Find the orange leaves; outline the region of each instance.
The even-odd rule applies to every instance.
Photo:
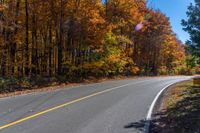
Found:
[[[4,9],[4,7],[1,3],[0,5],[0,11],[3,11]]]
[[[0,11],[2,11],[6,9],[8,7],[4,4],[0,4]]]
[[[0,43],[10,46],[15,43],[17,46],[12,60],[19,55],[22,59],[27,53],[31,59],[28,63],[34,74],[48,73],[52,75],[57,73],[58,65],[64,71],[62,72],[81,75],[78,70],[94,73],[98,71],[107,75],[111,74],[119,74],[128,72],[134,74],[141,72],[147,73],[150,72],[156,73],[159,69],[163,71],[165,69],[175,69],[185,58],[184,48],[181,43],[176,38],[172,31],[168,18],[160,12],[149,9],[146,4],[146,0],[107,0],[108,4],[103,4],[101,0],[28,0],[28,13],[27,20],[25,19],[26,13],[24,9],[24,1],[18,0],[10,0],[10,6],[8,1],[5,1],[5,3],[14,9],[3,11],[6,7],[1,4],[0,9],[3,12],[7,22],[4,20],[0,20],[0,23],[7,23],[4,26],[13,28],[13,30],[6,28],[7,34],[1,34]],[[26,31],[24,26],[28,24],[28,34],[29,50],[24,51],[25,41],[25,36]],[[139,24],[138,31],[134,30],[137,24]],[[4,42],[4,37],[9,39]],[[22,65],[21,72],[25,69]],[[6,37],[5,35],[10,35],[10,37]],[[17,1],[21,3],[16,4]],[[9,46],[7,50],[10,51]],[[31,66],[38,67],[33,69],[34,68]],[[8,53],[9,58],[10,54]]]

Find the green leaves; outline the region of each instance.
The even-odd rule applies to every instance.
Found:
[[[199,6],[200,1],[198,0],[196,0],[195,3],[196,4],[190,4],[189,8],[188,6],[187,16],[188,16],[187,20],[182,20],[182,21],[181,25],[182,24],[184,28],[183,29],[190,34],[190,45],[187,46],[191,47],[189,51],[187,52],[192,52],[190,53],[200,57],[200,51],[199,53],[200,49],[200,4]]]

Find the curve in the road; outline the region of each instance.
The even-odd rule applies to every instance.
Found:
[[[26,117],[21,119],[7,124],[2,126],[0,126],[0,130],[10,127],[23,122],[28,120],[39,116],[53,111],[64,107],[78,102],[85,100],[98,95],[112,91],[126,86],[129,86],[135,83],[129,83],[131,84],[127,84],[120,86],[108,89],[106,89],[106,90],[95,93],[92,94],[81,98],[79,98],[75,100],[68,102],[65,103],[58,106],[56,106],[52,108],[42,111],[32,115]]]
[[[178,82],[172,83],[163,88],[156,96],[153,101],[152,104],[151,104],[149,109],[147,115],[145,122],[144,133],[149,133],[150,126],[152,118],[153,110],[159,98],[163,93],[163,92],[171,86],[179,82],[183,82],[184,81],[178,81]]]
[[[164,78],[160,77],[158,78],[151,78],[131,80],[122,80],[90,85],[91,86],[83,86],[72,89],[64,89],[53,92],[39,93],[2,99],[0,99],[0,119],[0,132],[5,133],[34,133],[38,132],[49,133],[62,133],[66,132],[73,133],[119,133],[123,132],[130,133],[147,131],[148,124],[147,122],[151,120],[151,116],[155,103],[166,88],[175,83],[190,78],[188,77],[168,77]],[[50,97],[52,99],[45,100]],[[28,112],[29,110],[33,110],[32,112]],[[11,112],[7,111],[11,109]],[[146,115],[148,111],[148,115]]]

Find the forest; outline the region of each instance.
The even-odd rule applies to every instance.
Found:
[[[6,82],[6,79],[11,79],[16,83],[20,79],[24,82],[34,79],[35,82],[44,80],[51,81],[57,80],[62,81],[76,81],[91,77],[110,77],[120,75],[157,75],[180,74],[189,74],[194,72],[195,66],[191,63],[193,59],[186,51],[185,45],[180,41],[172,30],[168,17],[159,11],[148,8],[146,0],[108,0],[104,1],[98,0],[0,0],[0,72],[1,82]]]

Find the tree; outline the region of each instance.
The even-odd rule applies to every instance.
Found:
[[[65,79],[80,78],[91,76],[110,76],[122,74],[160,74],[164,69],[166,74],[175,72],[179,66],[183,65],[185,54],[184,48],[176,36],[172,31],[168,18],[159,11],[148,9],[147,4],[145,0],[106,0],[104,4],[101,0],[0,0],[0,72],[2,77],[27,77],[31,78],[40,77],[65,77]],[[140,28],[135,28],[137,24]]]
[[[200,57],[200,25],[199,27],[200,21],[200,0],[195,0],[195,4],[190,4],[190,6],[188,8],[187,15],[188,19],[186,20],[182,20],[182,24],[184,28],[182,28],[190,34],[190,40],[188,40],[186,44],[189,45],[189,51],[193,54]]]

